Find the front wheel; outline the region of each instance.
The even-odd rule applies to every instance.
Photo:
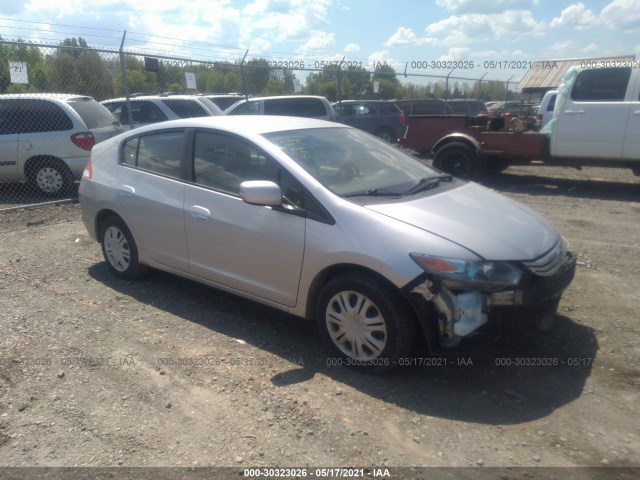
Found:
[[[109,217],[103,224],[101,230],[101,244],[104,257],[113,273],[120,278],[130,279],[134,279],[144,274],[146,270],[144,266],[139,263],[137,246],[130,231],[123,221],[116,217]]]
[[[415,338],[416,324],[415,316],[405,300],[392,288],[380,280],[359,274],[345,274],[335,278],[328,283],[321,292],[317,306],[316,316],[321,335],[337,358],[337,364],[353,366],[367,372],[383,372],[395,368],[400,358],[409,355]]]

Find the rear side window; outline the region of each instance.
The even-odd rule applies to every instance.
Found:
[[[571,94],[572,100],[579,101],[623,101],[626,93],[632,68],[609,68],[607,69],[591,69],[583,70],[578,76],[574,84]]]
[[[73,108],[80,116],[89,129],[94,129],[112,126],[116,120],[112,113],[106,108],[91,98],[87,97],[82,97],[82,98],[68,100],[67,104]]]
[[[558,94],[555,94],[551,96],[551,97],[548,104],[547,109],[548,112],[552,112],[554,111],[557,95]]]
[[[134,123],[154,123],[168,120],[167,116],[162,111],[159,107],[152,102],[143,100],[139,101],[130,101],[129,103],[131,108],[132,118]],[[126,102],[122,107],[120,119],[124,123],[128,123],[129,120]]]
[[[174,131],[170,132],[161,132],[128,139],[124,144],[122,162],[123,164],[135,167],[163,175],[179,178],[181,170],[181,159],[184,133],[181,131]]]
[[[19,114],[18,127],[19,133],[30,133],[60,131],[72,130],[73,124],[69,117],[60,106],[50,101],[37,99],[30,99],[19,103]]]
[[[275,99],[265,100],[264,110],[265,115],[282,115],[306,117],[322,117],[327,115],[327,111],[322,101],[317,99],[293,98],[295,99]]]
[[[163,103],[169,107],[179,118],[189,118],[207,116],[211,114],[202,106],[196,101],[177,99],[162,99]]]

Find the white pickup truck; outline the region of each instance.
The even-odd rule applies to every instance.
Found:
[[[640,175],[640,62],[636,61],[629,66],[610,68],[570,69],[564,76],[556,102],[552,119],[541,132],[526,132],[523,123],[511,118],[491,119],[483,124],[471,117],[415,116],[409,117],[407,131],[399,143],[424,155],[434,155],[434,166],[456,176],[471,178],[488,171],[500,171],[509,165],[538,163],[548,165],[591,166],[631,168],[636,175]]]

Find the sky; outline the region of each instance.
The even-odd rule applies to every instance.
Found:
[[[247,58],[263,58],[313,68],[323,61],[343,60],[372,70],[375,65],[386,63],[400,72],[446,74],[456,67],[456,74],[502,80],[523,75],[528,62],[539,60],[634,55],[640,60],[640,0],[488,0],[128,0],[0,0],[0,35],[5,40],[23,39],[55,45],[67,37],[84,37],[91,47],[117,49],[126,30],[125,50],[145,51],[210,60],[239,60],[248,52]]]

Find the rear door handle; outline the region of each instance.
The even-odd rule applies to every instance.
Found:
[[[204,220],[209,220],[211,217],[210,210],[204,207],[198,206],[199,205],[195,205],[190,207],[189,211],[192,217],[197,219]]]
[[[130,197],[135,195],[135,188],[131,186],[127,185],[123,185],[119,188],[118,193],[118,195],[122,196],[126,196]]]

